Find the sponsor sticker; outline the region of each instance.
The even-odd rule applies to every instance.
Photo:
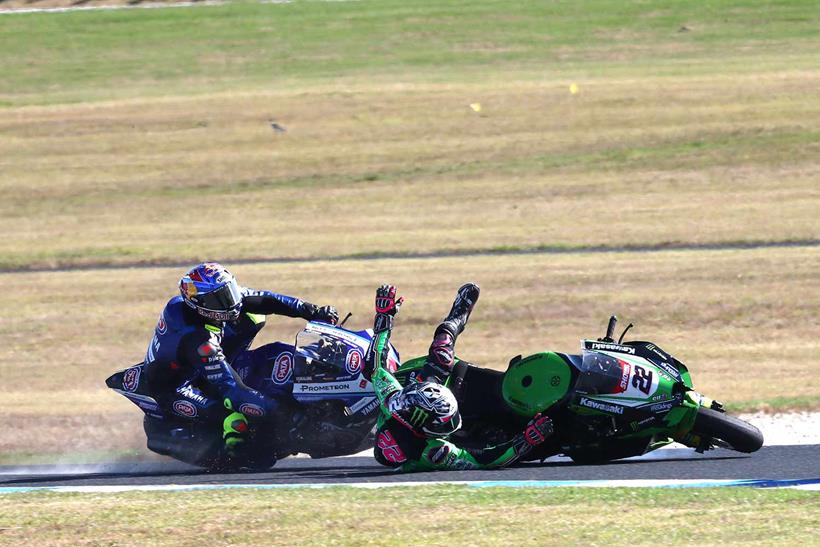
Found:
[[[139,383],[140,373],[140,367],[132,367],[126,370],[123,376],[122,384],[123,390],[130,392],[134,392],[137,388]]]
[[[673,401],[666,401],[666,402],[654,404],[650,405],[649,410],[654,413],[658,413],[670,411],[673,406]]]
[[[618,358],[618,363],[621,368],[621,376],[618,384],[612,389],[611,393],[622,393],[626,391],[629,385],[629,380],[632,368],[631,364],[619,359]]]
[[[164,316],[162,313],[159,317],[156,329],[157,334],[164,335],[167,331],[167,325],[165,321]]]
[[[366,415],[370,414],[372,412],[378,408],[379,404],[379,403],[378,399],[374,398],[375,399],[368,404],[361,410],[361,414]]]
[[[449,445],[445,444],[433,449],[428,453],[428,457],[431,463],[435,465],[439,464],[445,461],[450,451]]]
[[[274,384],[281,385],[286,383],[290,377],[292,372],[293,364],[292,354],[289,352],[285,352],[277,356],[273,365],[271,375],[271,379]]]
[[[333,384],[327,383],[329,384],[317,384],[313,385],[309,384],[300,384],[298,388],[300,392],[326,392],[349,391],[354,388],[354,384],[348,383],[337,383]]]
[[[653,344],[648,344],[644,347],[648,350],[651,351],[662,358],[662,360],[666,361],[669,357],[669,355],[664,352],[659,348]]]
[[[196,390],[189,384],[184,385],[184,386],[177,389],[177,393],[195,401],[198,403],[203,405],[207,403],[207,398]]]
[[[172,407],[173,411],[177,414],[185,417],[192,418],[197,415],[197,410],[195,406],[190,402],[185,400],[178,400],[173,403]]]
[[[675,367],[668,363],[663,361],[657,361],[659,362],[654,362],[654,364],[671,376],[674,379],[679,379],[680,375],[679,371]]]
[[[597,342],[587,342],[587,348],[594,350],[611,351],[623,353],[634,354],[636,353],[634,347],[611,343]]]
[[[254,417],[260,417],[264,416],[265,412],[260,406],[253,404],[245,403],[239,406],[239,412],[246,415]]]
[[[362,371],[363,365],[363,354],[357,349],[355,348],[350,350],[347,354],[345,361],[345,369],[348,373],[353,375],[357,374]]]
[[[614,404],[601,402],[584,397],[582,397],[579,403],[582,406],[609,413],[622,415],[624,412],[624,407]]]

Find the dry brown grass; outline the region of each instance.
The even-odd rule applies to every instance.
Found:
[[[245,265],[234,268],[243,284],[297,295],[354,312],[350,327],[368,327],[373,291],[378,284],[391,280],[408,299],[397,322],[394,341],[405,359],[425,353],[433,328],[449,308],[455,289],[467,279],[482,285],[482,298],[457,349],[462,357],[487,367],[502,368],[512,356],[546,350],[577,352],[579,338],[600,336],[610,312],[637,324],[630,336],[653,340],[689,365],[697,389],[730,404],[759,407],[783,397],[794,405],[816,407],[820,399],[817,371],[820,343],[816,338],[820,252],[815,249],[771,249],[752,251],[632,253],[546,256],[463,257],[433,260],[389,260]],[[0,443],[1,451],[71,451],[77,448],[122,449],[140,447],[140,410],[102,386],[107,374],[141,360],[160,309],[175,290],[178,269],[160,268],[114,271],[3,274],[3,284],[19,288],[9,295],[8,309],[20,310],[14,320],[0,317],[5,342],[0,349],[0,412],[9,419]],[[257,342],[292,339],[302,323],[294,319],[272,317]],[[73,429],[85,419],[94,424],[77,437]]]
[[[717,75],[687,78],[603,79],[581,82],[581,94],[571,97],[564,82],[520,80],[508,82],[328,85],[287,90],[0,110],[0,151],[5,175],[0,179],[0,230],[9,236],[0,242],[0,265],[19,266],[180,259],[194,260],[213,251],[228,257],[321,256],[379,252],[518,246],[802,239],[819,238],[818,123],[810,113],[820,81],[816,73],[782,72],[728,77]],[[267,120],[275,118],[288,132],[275,134]],[[474,101],[484,105],[480,116],[467,106]]]

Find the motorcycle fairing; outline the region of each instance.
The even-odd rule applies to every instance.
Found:
[[[582,344],[585,351],[601,351],[629,355],[645,359],[663,371],[675,381],[680,381],[684,380],[684,376],[688,376],[688,371],[685,366],[676,359],[670,354],[652,342],[644,341],[631,341],[620,344],[609,343],[590,340],[583,340]],[[691,380],[689,386],[691,388]]]
[[[274,342],[241,354],[237,357],[232,366],[244,383],[268,396],[276,398],[289,394],[292,390],[293,382],[293,364],[294,346],[280,342]]]
[[[537,413],[547,409],[565,397],[570,388],[572,380],[572,372],[568,364],[558,354],[551,352],[545,352],[532,355],[523,359],[519,357],[512,360],[502,382],[502,395],[504,400],[513,411],[522,416],[531,417]]]
[[[142,362],[129,368],[115,373],[106,379],[106,386],[127,398],[141,409],[146,414],[158,419],[164,419],[165,415],[161,410],[156,400],[147,394],[147,382],[145,381],[144,366]]]
[[[374,396],[371,382],[363,377],[363,373],[365,356],[372,338],[372,330],[352,331],[323,323],[309,322],[297,336],[294,357],[294,367],[292,392],[295,399],[300,402],[312,402],[318,400],[332,399],[341,401],[354,413],[368,407],[368,403],[361,404],[362,399],[370,399]],[[387,361],[399,362],[399,355],[391,345]]]

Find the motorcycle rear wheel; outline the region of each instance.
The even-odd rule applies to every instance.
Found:
[[[744,421],[724,413],[702,406],[698,411],[693,431],[698,435],[723,441],[737,451],[747,453],[755,452],[762,447],[764,441],[763,436],[758,428]]]

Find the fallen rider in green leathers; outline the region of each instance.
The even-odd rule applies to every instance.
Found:
[[[552,422],[548,417],[537,415],[528,423],[524,431],[505,443],[481,448],[460,448],[447,439],[462,426],[456,399],[450,390],[437,382],[441,380],[441,374],[432,374],[426,377],[433,381],[410,381],[404,389],[387,368],[387,345],[395,317],[404,299],[396,297],[396,287],[384,284],[376,291],[374,336],[367,354],[365,372],[370,375],[381,406],[376,435],[375,457],[381,464],[407,471],[471,469],[487,469],[508,466],[519,460],[552,434]],[[452,356],[456,338],[463,329],[479,294],[478,286],[468,283],[460,289],[450,312],[437,329],[428,360],[439,360],[438,366],[428,362],[427,370],[440,370],[441,362]]]

